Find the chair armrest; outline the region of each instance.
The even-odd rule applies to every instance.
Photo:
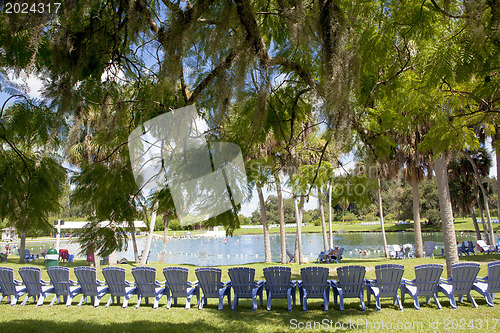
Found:
[[[401,284],[414,286],[415,284],[415,280],[409,280],[405,278],[402,278],[401,280]]]
[[[124,282],[126,286],[132,286],[133,282],[127,281],[125,280]]]
[[[97,284],[100,286],[104,285],[106,283],[104,281],[96,280]]]
[[[292,287],[296,287],[297,285],[297,280],[291,280],[290,283],[291,288]]]
[[[74,281],[70,279],[69,282],[70,284],[74,286],[79,284],[78,283],[77,281]]]
[[[376,282],[376,280],[369,279],[365,279],[364,281],[366,285],[373,286],[374,286],[374,285]]]
[[[439,281],[439,283],[444,284],[449,284],[447,285],[451,284],[451,279],[444,279],[440,278]]]
[[[480,282],[487,283],[488,279],[488,276],[483,277],[482,278],[480,277],[476,278],[476,282]]]
[[[254,281],[254,286],[256,287],[260,287],[265,285],[265,281],[264,280],[260,280],[258,281]]]
[[[166,284],[166,280],[161,282],[160,283],[157,279],[155,282],[157,286],[165,285]]]
[[[40,281],[42,285],[46,285],[44,286],[50,285],[50,281],[46,281],[42,279]]]
[[[228,281],[223,282],[223,287],[226,287],[231,286],[231,281],[230,280]]]
[[[327,281],[332,288],[336,288],[337,287],[337,283],[339,283],[335,280],[329,280]]]
[[[192,282],[188,281],[187,282],[189,287],[193,287],[198,286],[199,282],[197,280]]]
[[[15,286],[16,285],[22,285],[22,281],[21,281],[14,279]]]

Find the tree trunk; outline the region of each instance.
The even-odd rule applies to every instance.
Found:
[[[325,217],[324,210],[322,195],[322,193],[320,188],[318,185],[317,189],[318,193],[318,199],[320,214],[321,219],[322,231],[324,249],[325,253],[329,248],[328,243],[328,239],[327,234]]]
[[[476,217],[475,212],[475,208],[473,204],[471,204],[470,207],[470,212],[475,230],[477,240],[481,240],[482,239],[481,234]]]
[[[500,142],[496,141],[500,139],[500,128],[497,126],[495,126],[495,130],[496,130],[493,142],[493,148],[495,149],[496,159],[497,182],[497,194],[498,198],[497,199],[498,209],[497,218],[500,219],[500,153],[498,145]]]
[[[438,193],[443,232],[443,239],[446,256],[447,275],[449,279],[451,276],[451,266],[454,264],[459,262],[455,231],[454,226],[452,207],[451,203],[447,171],[447,163],[445,155],[443,154],[434,162]]]
[[[285,230],[284,211],[282,194],[281,183],[279,177],[279,173],[275,175],[278,200],[279,219],[280,229],[281,256],[281,262],[282,264],[286,264],[287,260],[286,247],[286,237]]]
[[[158,201],[156,201],[153,207],[153,210],[150,223],[149,230],[147,238],[145,247],[142,253],[142,257],[140,262],[140,266],[144,266],[146,263],[150,249],[152,241],[155,223],[157,213],[158,205]]]
[[[417,175],[416,168],[411,169],[411,180],[413,203],[414,232],[415,248],[415,254],[417,258],[423,258],[423,242],[421,230],[420,217],[419,201],[418,184],[418,180]]]
[[[300,201],[301,202],[297,203],[297,199],[294,196],[294,203],[296,218],[296,247],[295,254],[294,258],[296,263],[302,264],[303,262],[302,240],[301,235],[302,237],[302,215],[304,203],[304,196],[300,196]]]
[[[135,228],[135,224],[133,224],[132,233],[132,240],[134,255],[134,259],[137,264],[139,261],[138,249],[137,244],[135,232],[136,232]]]
[[[488,230],[486,226],[486,220],[484,216],[483,204],[481,203],[480,196],[478,191],[476,191],[476,199],[478,203],[479,209],[480,211],[481,221],[483,228],[484,239],[487,241],[489,238]]]
[[[387,240],[385,231],[382,202],[381,191],[381,182],[380,177],[379,175],[377,179],[378,181],[378,192],[379,210],[382,236],[383,240],[384,252],[385,257],[389,257],[389,255],[387,247]]]
[[[332,220],[332,184],[330,183],[328,191],[328,197],[329,217],[329,247],[333,249],[333,239]]]
[[[118,252],[114,251],[108,256],[108,265],[111,266],[116,266],[117,264],[117,253]]]
[[[26,234],[25,232],[21,232],[20,237],[19,254],[20,256],[19,261],[20,263],[24,263],[25,256],[26,242]]]
[[[161,259],[164,264],[166,261],[166,253],[168,234],[168,230],[169,220],[168,216],[170,213],[170,209],[168,212],[164,214],[164,229],[163,246],[162,248]]]
[[[495,245],[495,240],[494,231],[491,219],[491,217],[489,209],[488,196],[486,191],[482,183],[476,164],[468,152],[464,152],[464,154],[471,164],[473,168],[475,178],[481,190],[484,202],[484,207],[486,215],[488,225],[489,233],[488,243],[491,245]]]
[[[261,216],[262,221],[264,238],[265,260],[266,263],[271,263],[272,261],[271,247],[270,242],[270,238],[268,226],[267,215],[265,208],[265,202],[264,197],[262,192],[262,188],[260,182],[256,182],[256,186],[259,199]]]

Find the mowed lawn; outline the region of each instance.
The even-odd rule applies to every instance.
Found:
[[[430,331],[441,332],[474,331],[500,332],[500,297],[495,300],[495,308],[488,307],[483,296],[472,292],[480,308],[475,308],[468,302],[458,303],[458,310],[452,310],[448,299],[441,294],[439,299],[444,309],[438,310],[433,301],[429,305],[421,298],[421,311],[414,310],[412,299],[406,296],[403,311],[399,311],[390,299],[382,299],[382,311],[376,311],[373,299],[365,312],[361,310],[360,302],[356,299],[346,299],[345,311],[341,312],[338,305],[334,305],[333,294],[330,294],[330,309],[324,313],[320,299],[313,299],[308,301],[308,311],[304,312],[299,305],[297,292],[297,303],[292,312],[286,311],[286,300],[274,300],[270,312],[260,305],[255,312],[251,312],[251,301],[241,299],[236,311],[232,311],[225,300],[223,311],[217,311],[217,301],[212,298],[202,310],[197,310],[195,297],[190,310],[184,310],[185,300],[180,300],[178,305],[166,310],[166,297],[161,298],[159,309],[152,309],[152,301],[148,306],[143,302],[139,309],[136,309],[137,297],[133,296],[127,309],[123,309],[118,304],[105,308],[109,295],[102,298],[100,307],[96,308],[87,303],[80,308],[77,306],[81,296],[75,298],[71,307],[60,304],[48,306],[53,296],[49,296],[43,306],[37,307],[30,299],[25,307],[20,306],[23,296],[16,306],[9,306],[5,298],[0,305],[0,332],[166,332],[273,332],[296,331],[302,328],[313,328],[317,331],[399,331],[403,332]],[[374,266],[383,263],[396,263],[405,265],[404,277],[411,280],[414,276],[414,266],[425,263],[445,263],[443,258],[429,259],[410,259],[399,261],[379,258],[375,259],[346,259],[341,265],[350,265],[355,264],[367,267],[367,278],[375,278]],[[478,262],[482,265],[479,276],[486,276],[488,262],[500,259],[500,255],[479,254],[475,256],[463,257],[459,260]],[[16,277],[20,279],[18,268],[24,266],[34,266],[42,268],[42,278],[49,280],[45,267],[42,263],[18,264],[15,257],[9,257],[9,262],[0,265],[14,268]],[[256,268],[256,279],[263,279],[263,268],[277,264],[256,263],[241,266]],[[162,269],[168,266],[159,262],[148,265],[156,268],[158,281],[164,281]],[[292,268],[293,279],[300,279],[300,267],[319,265],[312,263],[304,266],[294,265],[286,265]],[[330,279],[336,279],[336,264],[319,264],[330,269]],[[133,281],[131,270],[136,264],[119,265],[127,270],[127,280]],[[195,273],[196,266],[181,265],[188,268],[190,281],[196,280]],[[82,259],[73,263],[60,265],[74,267],[86,264]],[[227,271],[231,266],[221,266],[224,281],[228,279]],[[102,273],[98,271],[98,278],[104,280]],[[71,277],[76,280],[74,273],[71,268]],[[264,295],[264,307],[267,302]]]

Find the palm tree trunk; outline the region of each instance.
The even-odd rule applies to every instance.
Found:
[[[411,180],[413,203],[414,232],[415,248],[415,254],[417,258],[423,258],[423,243],[421,230],[420,215],[419,203],[418,182],[416,168],[411,169]]]
[[[26,242],[26,233],[21,231],[20,236],[19,255],[20,255],[19,259],[19,263],[24,263],[25,256]]]
[[[170,213],[170,211],[169,211],[165,214],[164,215],[164,229],[163,246],[162,248],[161,259],[164,264],[166,261],[166,253],[168,234],[168,230],[169,220],[168,216]]]
[[[272,261],[270,238],[268,226],[267,215],[265,208],[265,203],[260,182],[257,182],[256,185],[258,195],[260,204],[261,217],[263,226],[264,240],[265,258],[265,262],[267,263],[271,263]]]
[[[328,198],[329,218],[329,247],[333,249],[333,239],[332,220],[332,184],[330,183],[328,191]]]
[[[324,210],[322,195],[321,189],[318,185],[317,189],[318,193],[318,199],[320,214],[321,219],[322,231],[324,249],[325,253],[328,249],[328,239],[327,234],[325,217]]]
[[[455,233],[451,201],[450,197],[447,170],[447,163],[445,155],[441,153],[441,156],[434,162],[440,209],[443,231],[443,239],[446,256],[447,275],[449,279],[451,276],[451,266],[459,261],[458,256],[458,252]]]
[[[285,265],[287,261],[286,246],[285,222],[284,219],[284,211],[282,194],[281,183],[279,178],[279,174],[278,173],[275,175],[278,201],[279,218],[280,230],[281,256],[281,263]]]
[[[301,239],[302,233],[301,229],[302,227],[302,216],[304,201],[304,196],[300,196],[300,201],[301,202],[297,203],[297,200],[294,195],[294,203],[296,219],[296,245],[295,254],[294,258],[297,259],[294,261],[300,265],[303,263],[302,242],[302,237]]]
[[[481,233],[478,224],[477,219],[475,213],[475,208],[473,204],[471,204],[470,207],[470,212],[475,230],[477,240],[481,240]]]
[[[152,241],[154,229],[155,222],[157,214],[158,205],[158,201],[156,201],[154,205],[149,228],[149,232],[148,233],[145,247],[142,253],[142,257],[140,262],[140,266],[144,266],[146,263],[150,249]]]
[[[135,232],[136,232],[135,228],[135,224],[133,224],[132,233],[132,240],[134,255],[134,259],[136,263],[139,262],[139,258],[138,251],[137,242]]]
[[[483,205],[481,202],[479,192],[476,191],[476,199],[478,203],[479,208],[481,217],[481,221],[483,228],[484,239],[487,241],[489,238],[489,234],[488,229],[486,225],[486,220],[484,216],[484,212]]]
[[[381,189],[381,182],[380,177],[379,175],[377,179],[378,181],[378,194],[379,208],[382,237],[383,239],[384,253],[385,257],[389,257],[389,255],[387,247],[387,242],[385,230],[384,221],[384,217],[382,204]]]
[[[495,128],[495,134],[492,147],[495,147],[496,160],[497,180],[497,192],[498,196],[497,200],[498,208],[497,218],[499,218],[500,220],[500,154],[499,147],[495,144],[499,143],[496,141],[500,139],[500,129],[498,125],[496,125]]]
[[[495,240],[494,231],[491,219],[491,217],[489,209],[488,196],[486,191],[482,183],[476,164],[472,158],[469,153],[465,152],[464,154],[471,164],[473,168],[475,178],[481,190],[484,202],[484,207],[486,215],[488,225],[489,233],[488,243],[491,245],[495,245]]]

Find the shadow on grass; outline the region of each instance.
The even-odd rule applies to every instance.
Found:
[[[83,320],[68,322],[56,322],[48,320],[13,320],[0,324],[3,332],[167,332],[187,332],[191,331],[195,328],[201,332],[220,332],[222,327],[208,324],[202,320],[198,320],[197,322],[192,324],[182,323],[152,322],[147,320],[139,320],[126,323],[121,323],[99,324],[91,321]]]
[[[490,262],[500,260],[500,254],[484,254],[480,254],[465,256],[460,256],[459,260],[462,261],[481,262]]]

